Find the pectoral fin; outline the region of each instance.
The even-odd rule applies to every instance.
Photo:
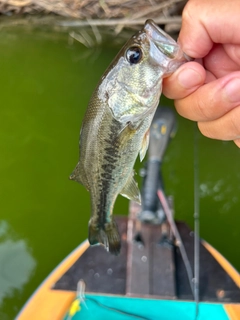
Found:
[[[144,138],[143,139],[141,148],[139,153],[140,159],[141,163],[144,158],[148,149],[149,144],[149,140],[150,132],[149,129],[145,134]]]
[[[120,147],[123,147],[131,138],[136,132],[136,128],[133,127],[131,123],[132,122],[128,122],[122,129],[119,133],[118,138],[120,145]]]
[[[140,192],[138,188],[138,186],[135,180],[134,181],[133,172],[129,177],[126,184],[120,193],[123,196],[140,204],[141,204],[141,197]]]

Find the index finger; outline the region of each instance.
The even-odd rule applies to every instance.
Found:
[[[179,42],[184,52],[188,55],[194,58],[201,58],[208,54],[214,43],[219,43],[226,44],[224,43],[240,44],[240,34],[237,28],[239,24],[240,4],[240,0],[200,0],[189,0],[184,8],[182,16],[182,25],[179,36]]]
[[[219,118],[240,104],[240,71],[238,71],[226,76],[219,79],[214,80],[205,84],[201,86],[189,95],[184,98],[175,100],[175,106],[179,114],[191,120],[198,121],[211,121]]]

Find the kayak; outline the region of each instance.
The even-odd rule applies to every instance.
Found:
[[[120,232],[122,245],[120,254],[116,256],[109,253],[101,245],[91,246],[87,240],[82,243],[58,265],[24,305],[16,320],[91,320],[123,319],[174,320],[184,319],[213,320],[240,320],[240,276],[238,272],[219,252],[203,239],[198,238],[196,232],[192,232],[184,222],[174,221],[173,198],[165,196],[161,174],[161,162],[170,137],[175,129],[173,110],[161,107],[157,112],[150,131],[150,142],[148,160],[144,173],[142,193],[142,206],[131,201],[128,216],[116,216],[116,221]],[[192,271],[196,266],[196,262],[200,263],[198,275],[193,276]],[[199,254],[197,261],[195,256],[196,242]],[[154,161],[150,158],[154,153]]]
[[[128,225],[128,233],[132,232],[132,225],[136,222],[126,217],[120,217],[116,220],[120,226],[123,242],[123,249],[118,257],[110,256],[108,252],[100,246],[90,247],[88,241],[82,243],[56,268],[29,299],[16,319],[21,320],[43,320],[112,319],[195,319],[196,304],[195,304],[179,252],[176,249],[173,255],[177,268],[172,265],[173,260],[169,257],[173,252],[170,246],[156,247],[152,246],[148,253],[136,242],[128,246],[128,240],[124,229]],[[209,244],[202,240],[200,250],[200,259],[201,263],[200,284],[200,300],[198,308],[198,320],[214,319],[221,320],[229,319],[234,320],[240,319],[240,279],[239,274],[223,256]],[[190,252],[193,246],[193,239],[186,224],[178,222],[178,226],[183,240]],[[77,287],[80,280],[86,284],[85,292],[77,292]],[[151,255],[150,250],[154,252],[154,265],[146,261]],[[150,228],[145,234],[146,238],[157,231]],[[129,250],[134,251],[132,258],[128,260]],[[159,249],[158,255],[155,255]]]

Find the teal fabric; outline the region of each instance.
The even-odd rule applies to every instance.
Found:
[[[109,296],[86,295],[84,303],[82,301],[80,304],[81,309],[72,316],[66,315],[65,320],[128,320],[140,319],[151,320],[195,320],[195,314],[196,306],[194,302],[190,302],[169,300],[155,300],[136,298]],[[223,305],[210,303],[199,303],[199,314],[197,320],[230,320],[224,309]]]

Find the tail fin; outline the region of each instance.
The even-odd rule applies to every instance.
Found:
[[[88,238],[91,245],[99,244],[99,243],[104,245],[106,249],[106,250],[115,255],[117,255],[120,253],[121,245],[121,241],[117,225],[115,221],[111,221],[111,222],[105,224],[103,228],[99,227],[94,221],[93,223],[92,218],[89,222],[89,234]]]

